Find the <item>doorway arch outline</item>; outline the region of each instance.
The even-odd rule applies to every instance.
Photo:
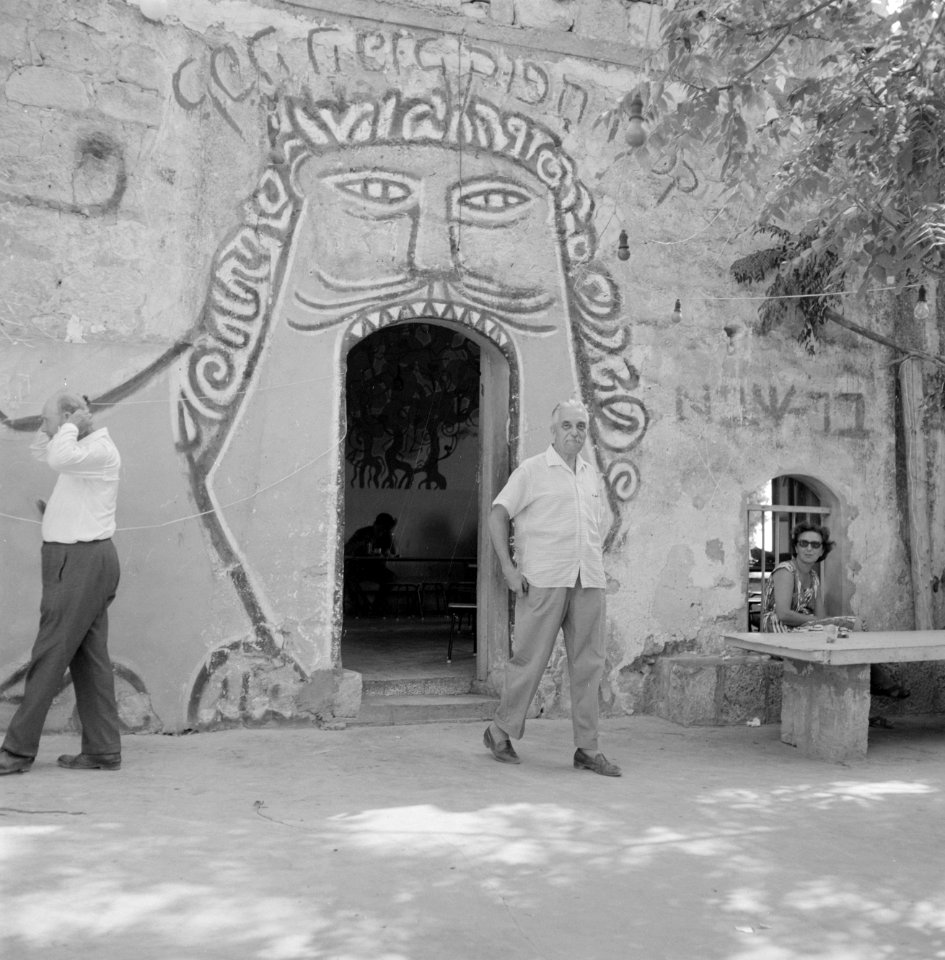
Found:
[[[504,663],[509,651],[510,627],[508,591],[489,538],[487,518],[492,501],[504,484],[514,463],[520,425],[519,385],[520,381],[520,362],[514,343],[499,323],[480,313],[462,310],[448,303],[439,303],[420,310],[404,307],[397,311],[382,311],[369,318],[362,316],[349,326],[341,342],[341,384],[343,389],[347,379],[347,358],[353,347],[385,328],[421,323],[448,329],[474,342],[480,349],[479,403],[478,500],[477,652],[476,681],[488,684],[495,671]],[[341,664],[341,642],[343,629],[345,514],[346,497],[337,502],[337,534],[335,550],[334,633],[332,640],[332,661]],[[344,444],[339,443],[336,464],[339,489],[346,489],[346,467]],[[345,437],[347,430],[347,404],[339,404],[339,437]],[[469,320],[459,319],[465,314],[474,314]]]

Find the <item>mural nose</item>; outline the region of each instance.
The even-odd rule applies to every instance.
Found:
[[[413,259],[414,266],[420,273],[441,275],[451,272],[454,266],[454,252],[450,226],[442,220],[428,215],[421,215],[418,220],[415,232]]]

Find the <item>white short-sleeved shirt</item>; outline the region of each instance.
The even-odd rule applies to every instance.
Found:
[[[606,587],[602,556],[601,527],[604,507],[602,483],[594,467],[578,456],[574,473],[554,448],[550,445],[546,451],[526,460],[515,469],[493,503],[504,508],[514,522],[515,562],[529,583],[537,587],[572,587],[580,576],[582,587]]]
[[[50,441],[41,431],[31,446],[33,454],[37,459],[44,460],[59,476],[43,515],[42,532],[44,542],[66,543],[87,542],[111,538],[116,528],[115,518],[121,461],[119,453],[105,428],[97,430],[79,440],[77,426],[65,422]]]

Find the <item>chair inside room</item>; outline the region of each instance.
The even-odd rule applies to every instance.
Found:
[[[454,638],[466,628],[472,635],[472,652],[477,653],[477,622],[476,581],[457,581],[449,584],[446,589],[447,611],[449,619],[449,633],[447,653],[447,662],[451,664],[454,642]]]
[[[400,580],[392,582],[390,590],[391,603],[395,613],[409,616],[416,615],[420,620],[424,620],[423,591],[423,583],[415,580]]]

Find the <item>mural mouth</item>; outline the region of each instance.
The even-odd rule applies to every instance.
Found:
[[[321,330],[339,324],[348,323],[350,333],[361,338],[389,325],[414,321],[446,321],[456,323],[479,332],[505,350],[512,346],[507,327],[529,335],[546,336],[556,333],[559,328],[557,324],[532,324],[499,315],[459,300],[428,296],[411,299],[390,305],[376,305],[368,309],[341,315],[333,320],[316,325],[289,319],[290,326],[301,331]]]

